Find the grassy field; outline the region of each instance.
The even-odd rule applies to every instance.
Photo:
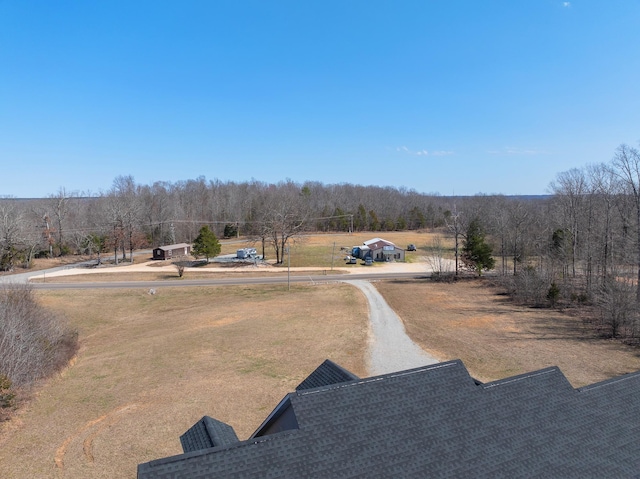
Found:
[[[137,463],[181,452],[179,436],[206,413],[232,425],[241,439],[247,438],[281,399],[326,358],[331,358],[359,375],[366,375],[367,306],[358,291],[346,285],[294,286],[288,293],[286,287],[158,288],[157,294],[151,296],[144,290],[130,290],[39,293],[44,304],[67,315],[80,334],[81,349],[75,364],[43,386],[34,400],[13,422],[5,424],[0,439],[0,469],[2,478],[104,478],[135,477]]]
[[[594,337],[592,329],[584,325],[580,319],[555,310],[516,306],[503,296],[478,281],[465,281],[449,284],[409,280],[380,282],[375,284],[387,301],[403,320],[409,336],[427,351],[440,360],[462,359],[472,375],[484,382],[524,373],[550,366],[558,366],[575,388],[640,369],[640,351],[613,341]]]
[[[178,288],[158,287],[156,295],[149,295],[147,289],[43,291],[37,293],[44,304],[67,315],[79,333],[81,348],[75,361],[62,374],[42,384],[35,398],[0,433],[0,476],[4,478],[99,478],[134,477],[137,463],[182,452],[177,438],[205,413],[232,425],[242,440],[248,437],[279,401],[327,357],[361,376],[367,376],[367,307],[360,291],[346,284],[335,284],[293,285],[290,294],[285,285]],[[462,359],[474,377],[486,382],[557,364],[575,387],[640,369],[639,351],[593,337],[579,319],[557,311],[517,307],[479,281],[463,281],[451,284],[435,283],[425,280],[376,281],[375,285],[404,322],[409,336],[439,360]],[[433,235],[426,233],[381,233],[374,235],[319,235],[305,238],[292,247],[292,265],[330,269],[331,258],[337,259],[340,246],[351,246],[377,235],[401,245],[413,243],[419,248],[414,260],[428,254]],[[87,275],[83,280],[134,279],[139,272],[131,275]]]
[[[350,253],[351,248],[375,237],[379,237],[392,242],[401,248],[405,248],[410,244],[415,244],[418,249],[415,253],[407,254],[407,260],[412,261],[414,257],[427,254],[430,250],[435,237],[443,236],[443,234],[424,231],[409,231],[405,232],[394,232],[339,234],[328,234],[308,235],[297,238],[291,243],[290,254],[291,267],[309,267],[330,268],[344,265],[343,258]],[[267,259],[275,259],[272,250],[266,250]],[[446,245],[452,249],[451,239],[444,239]],[[287,266],[288,258],[286,258],[283,266]],[[227,253],[236,252],[234,248]],[[245,246],[241,245],[236,248]]]

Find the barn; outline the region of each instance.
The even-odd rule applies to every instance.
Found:
[[[191,255],[191,245],[184,243],[178,243],[180,244],[167,245],[158,247],[153,250],[153,260],[164,260],[176,258],[183,256]]]

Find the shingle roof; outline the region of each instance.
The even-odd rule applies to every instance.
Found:
[[[303,381],[296,387],[296,391],[311,388],[360,379],[357,376],[331,361],[327,359]]]
[[[640,473],[640,372],[580,389],[573,389],[559,369],[554,367],[481,385],[471,378],[461,361],[452,361],[390,374],[299,390],[286,396],[297,422],[297,428],[223,446],[200,450],[143,464],[138,467],[138,479],[161,478],[249,477],[282,478],[305,477],[431,477],[632,477]]]
[[[237,436],[232,427],[222,422],[216,420],[207,416],[205,416],[180,437],[181,444],[185,453],[214,447],[232,445],[239,441]]]

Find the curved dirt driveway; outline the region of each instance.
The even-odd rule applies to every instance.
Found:
[[[367,361],[369,374],[378,375],[436,363],[439,361],[424,351],[407,336],[403,323],[372,284],[363,280],[347,280],[346,282],[359,288],[366,296],[369,306],[369,315],[372,334]]]

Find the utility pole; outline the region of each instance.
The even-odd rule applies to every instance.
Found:
[[[334,262],[335,250],[335,246],[336,244],[334,240],[332,254],[331,271],[333,271]]]
[[[286,250],[288,257],[288,268],[287,272],[288,286],[288,291],[290,291],[290,247],[288,246],[287,245]]]

